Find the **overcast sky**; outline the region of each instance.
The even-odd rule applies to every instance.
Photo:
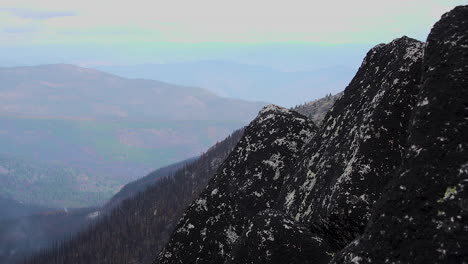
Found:
[[[330,46],[339,44],[367,46],[389,41],[404,34],[424,41],[433,24],[438,20],[443,13],[460,4],[466,4],[468,1],[450,0],[351,0],[342,1],[330,0],[317,1],[313,0],[238,0],[234,1],[212,0],[183,1],[137,0],[126,1],[110,0],[0,0],[0,48],[32,48],[31,54],[38,48],[36,58],[41,55],[46,56],[43,50],[52,47],[66,50],[71,47],[79,54],[92,53],[89,45],[104,48],[110,52],[107,57],[93,58],[90,54],[86,57],[79,56],[70,60],[122,61],[126,60],[122,54],[126,50],[139,51],[139,56],[143,58],[147,51],[149,60],[157,60],[155,53],[163,53],[167,56],[160,60],[168,60],[168,53],[172,53],[179,61],[185,58],[180,56],[181,50],[173,47],[183,47],[187,60],[200,58],[190,53],[199,54],[210,47],[222,52],[223,47],[242,47],[247,45],[292,44]],[[15,60],[11,55],[8,59]]]

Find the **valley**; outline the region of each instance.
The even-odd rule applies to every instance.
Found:
[[[0,153],[4,159],[0,161],[0,175],[4,180],[0,195],[23,202],[52,207],[84,207],[101,205],[124,185],[160,167],[182,160],[198,156],[209,147],[246,123],[264,104],[220,97],[204,89],[173,85],[156,81],[137,79],[128,79],[107,73],[65,64],[56,64],[26,67],[0,68],[0,109]]]

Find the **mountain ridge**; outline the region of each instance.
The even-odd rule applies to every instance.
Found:
[[[206,189],[184,214],[165,249],[161,251],[155,263],[161,264],[178,263],[222,263],[228,261],[239,263],[283,263],[288,258],[281,255],[286,251],[299,254],[295,259],[312,263],[313,258],[309,259],[301,254],[311,254],[325,263],[332,259],[328,253],[336,253],[363,230],[367,222],[370,206],[386,184],[388,175],[400,164],[403,149],[400,145],[407,135],[404,128],[409,119],[409,114],[415,102],[416,85],[422,58],[418,52],[415,64],[412,57],[406,58],[408,50],[421,50],[422,42],[403,37],[385,45],[378,45],[369,51],[356,75],[325,117],[319,128],[312,124],[312,133],[307,133],[302,146],[287,135],[296,129],[296,112],[268,105],[246,129],[244,136],[215,176],[210,181]],[[285,145],[297,146],[297,153],[284,153],[295,165],[281,165],[281,160],[276,159],[274,164],[283,170],[272,172],[256,163],[270,163],[269,158],[255,152],[264,145],[268,153],[278,153],[273,144],[262,141],[279,140]],[[289,124],[260,126],[262,119],[280,120],[287,112]],[[255,197],[250,197],[258,192],[260,199],[264,194],[271,199],[262,207],[256,209]],[[257,181],[257,173],[266,180],[245,192],[243,188]],[[295,239],[301,239],[305,248],[289,246]],[[341,195],[327,200],[322,197],[335,192]],[[298,235],[306,230],[313,239]],[[279,180],[278,187],[271,186],[273,179]],[[278,251],[272,253],[269,249],[268,243]],[[286,244],[275,244],[276,237]],[[257,247],[248,247],[256,244],[252,241],[260,242]],[[344,175],[350,179],[346,180],[339,179]],[[265,227],[254,225],[265,222]],[[375,178],[380,178],[381,182],[375,183]],[[366,202],[358,200],[363,195]],[[238,159],[247,161],[245,166]],[[286,229],[280,227],[283,223],[287,225]],[[365,173],[361,168],[369,168]],[[277,225],[269,225],[270,220]],[[295,132],[297,137],[302,133]],[[252,229],[257,230],[253,235]]]
[[[4,84],[0,90],[0,100],[3,112],[21,114],[29,114],[49,116],[89,117],[108,118],[137,118],[141,117],[179,120],[184,119],[221,120],[219,116],[208,112],[208,108],[213,108],[212,112],[221,113],[225,116],[224,120],[247,121],[255,116],[249,112],[257,112],[266,103],[258,102],[248,102],[243,100],[220,97],[203,88],[175,85],[164,82],[146,79],[130,79],[97,70],[85,68],[69,64],[51,64],[47,65],[0,68],[0,79]],[[159,105],[160,113],[148,107],[154,104]],[[86,108],[77,106],[78,101],[85,104]],[[132,89],[138,89],[138,92],[132,93]],[[57,106],[62,106],[59,111]],[[72,87],[75,89],[63,89]]]
[[[215,176],[202,194],[189,208],[165,247],[153,263],[350,263],[465,263],[467,256],[468,241],[465,234],[467,229],[466,189],[467,177],[466,160],[468,97],[467,93],[468,75],[468,6],[460,6],[444,15],[431,31],[426,44],[404,36],[387,44],[379,44],[369,51],[356,75],[326,116],[319,130],[312,136],[299,153],[300,159],[292,169],[281,172],[277,177],[283,180],[281,191],[276,197],[276,204],[252,213],[245,209],[252,205],[248,200],[249,194],[238,191],[227,201],[223,196],[231,197],[230,191],[223,189],[224,183]],[[256,179],[255,171],[245,171],[246,165],[226,167],[237,159],[231,155],[216,174],[234,186],[243,186]],[[275,193],[268,181],[257,187],[263,193]],[[245,156],[246,164],[255,164],[269,159]],[[244,152],[254,148],[238,144],[233,152]],[[253,133],[263,135],[269,128],[257,128]],[[277,109],[270,118],[281,117],[282,111]],[[219,194],[212,192],[209,200],[209,190],[225,190]],[[279,138],[288,133],[284,132],[272,137]],[[237,173],[241,173],[244,177],[231,177]],[[256,126],[255,120],[247,128]],[[254,146],[262,140],[250,142]],[[240,142],[248,140],[245,135]]]
[[[220,95],[247,100],[259,100],[286,106],[292,106],[305,102],[299,99],[305,92],[312,98],[320,98],[324,96],[324,91],[336,93],[343,89],[356,71],[352,67],[339,66],[323,68],[307,71],[284,71],[264,66],[244,64],[230,61],[209,60],[211,61],[197,61],[162,64],[151,64],[120,66],[103,66],[95,68],[119,74],[123,76],[156,79],[179,84],[200,86],[211,90]],[[288,93],[284,93],[287,89]]]
[[[25,161],[16,167],[33,168],[33,163],[54,164],[64,169],[63,177],[55,177],[59,174],[51,172],[50,177],[39,168],[37,175],[26,169],[14,174],[0,171],[6,180],[0,189],[0,194],[23,202],[62,207],[97,206],[109,198],[125,184],[159,167],[199,155],[213,144],[224,138],[256,114],[264,104],[220,97],[202,88],[179,86],[152,80],[131,80],[96,70],[84,68],[69,64],[52,64],[26,67],[0,68],[0,136],[1,154],[23,157]],[[51,186],[57,186],[57,182],[63,182],[62,188],[51,188],[42,184],[41,188],[37,189],[41,182],[49,182]],[[0,160],[0,166],[8,164],[5,160]],[[86,187],[91,191],[82,196]]]
[[[273,205],[282,187],[284,173],[292,168],[297,161],[299,151],[316,132],[317,128],[311,121],[296,112],[270,104],[260,111],[257,117],[246,128],[242,138],[210,181],[207,187],[185,212],[166,247],[159,255],[158,263],[203,263],[208,262],[221,263],[225,260],[243,229],[248,228],[248,219]]]

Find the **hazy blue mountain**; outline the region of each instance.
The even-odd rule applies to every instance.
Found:
[[[99,71],[66,64],[54,64],[29,67],[0,68],[0,112],[39,116],[45,116],[79,118],[147,119],[178,120],[227,120],[249,122],[264,104],[220,97],[202,88],[179,86],[152,80],[134,79],[128,79]]]
[[[336,66],[318,69],[311,71],[300,71],[290,72],[277,70],[266,66],[251,65],[225,61],[196,61],[194,62],[186,62],[162,64],[148,64],[121,66],[102,66],[96,68],[131,78],[142,78],[155,79],[178,84],[203,87],[224,96],[249,100],[272,102],[284,106],[290,107],[314,99],[322,97],[329,93],[338,93],[348,84],[356,70],[348,66]]]
[[[27,67],[0,68],[0,152],[6,159],[0,172],[3,180],[0,195],[23,202],[32,202],[43,205],[66,206],[93,206],[105,201],[126,184],[157,168],[196,156],[252,119],[264,104],[222,97],[201,88],[174,85],[157,81],[125,78],[95,70],[64,64]],[[21,161],[8,159],[12,157],[21,156]]]
[[[176,120],[135,121],[125,120],[114,121],[110,120],[80,120],[49,118],[17,117],[0,116],[0,137],[1,153],[8,155],[19,155],[28,159],[42,162],[57,163],[64,167],[69,167],[89,173],[86,180],[96,181],[98,174],[113,178],[116,182],[113,188],[115,191],[121,186],[159,167],[198,155],[236,129],[242,126],[243,122],[236,121]]]
[[[135,50],[133,44],[115,43],[111,46],[103,43],[75,44],[69,43],[65,45],[2,45],[2,58],[0,65],[5,67],[59,63],[68,63],[84,65],[88,67],[99,65],[117,64],[122,65],[132,65],[150,63],[172,63],[184,61],[234,61],[242,64],[261,65],[287,71],[308,71],[320,68],[327,68],[341,65],[357,69],[362,62],[362,58],[371,47],[373,43],[324,45],[317,43],[274,43],[254,44],[224,43],[220,45],[213,45],[213,43],[196,43],[192,44],[184,43],[154,43],[143,50]]]

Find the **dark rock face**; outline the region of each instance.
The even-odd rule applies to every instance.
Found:
[[[407,128],[418,90],[424,45],[419,41],[404,37],[385,45],[381,44],[370,50],[354,78],[326,117],[317,137],[313,139],[303,155],[299,168],[285,185],[279,201],[280,208],[300,222],[310,226],[313,231],[325,238],[336,251],[342,248],[357,235],[361,234],[369,218],[372,206],[380,196],[384,187],[400,164],[403,157],[407,135]]]
[[[276,206],[283,213],[267,211],[257,216],[234,250],[232,263],[328,263],[333,253],[338,252],[363,231],[370,217],[371,209],[403,159],[411,112],[416,102],[421,71],[423,51],[423,43],[404,37],[385,45],[379,45],[369,52],[356,76],[329,113],[316,136],[304,148],[299,166],[286,176],[284,184]],[[286,228],[280,223],[291,221],[288,217],[294,219],[294,228]],[[300,232],[306,226],[307,236]]]
[[[424,58],[422,88],[410,127],[409,146],[403,163],[390,187],[375,208],[369,225],[364,235],[352,243],[334,259],[335,263],[468,263],[468,6],[456,8],[447,14],[435,25],[428,38]]]
[[[275,107],[264,109],[246,131],[244,137],[199,198],[187,211],[168,245],[160,256],[160,263],[349,263],[468,263],[468,6],[457,8],[445,15],[434,27],[428,38],[427,44],[405,37],[377,46],[370,50],[355,77],[327,115],[318,130],[295,113]]]
[[[289,217],[285,216],[282,212],[270,209],[262,212],[256,216],[249,226],[236,246],[234,247],[231,260],[226,263],[231,264],[260,264],[264,263],[279,264],[300,264],[327,263],[331,258],[332,251],[323,239],[311,233],[309,229],[301,225]]]
[[[284,179],[293,168],[297,162],[298,155],[304,144],[313,137],[317,129],[313,123],[305,117],[295,112],[276,106],[271,105],[264,108],[245,130],[243,137],[227,159],[218,170],[198,199],[193,202],[180,221],[167,246],[159,255],[159,263],[222,263],[229,258],[232,248],[249,224],[249,220],[253,219],[259,212],[273,207],[283,184]]]

